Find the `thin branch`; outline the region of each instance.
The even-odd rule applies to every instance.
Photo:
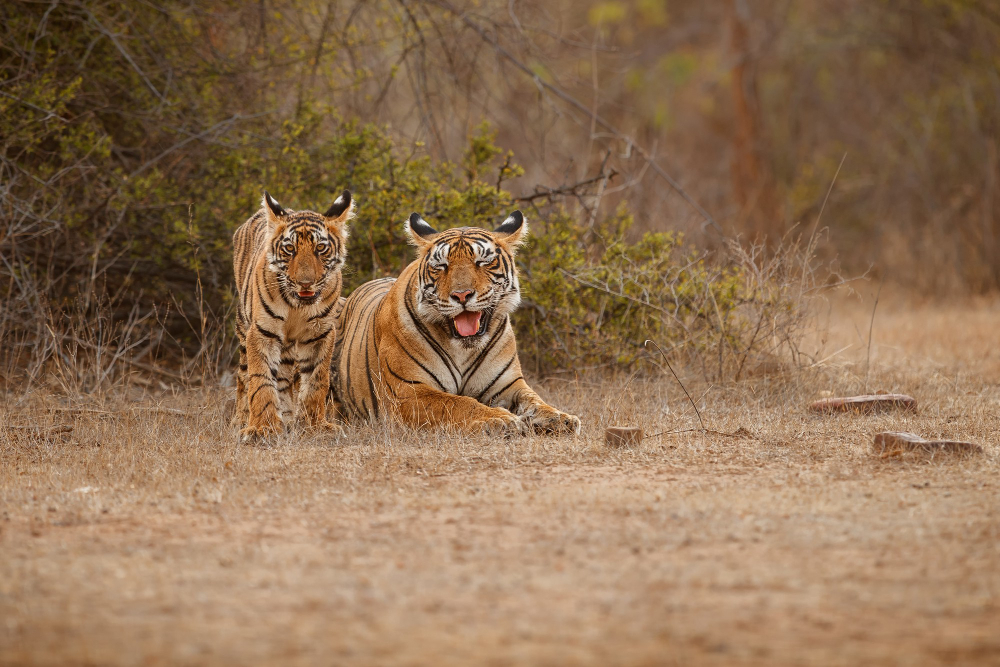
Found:
[[[643,441],[661,436],[666,435],[696,432],[734,438],[743,438],[747,437],[747,432],[742,432],[738,429],[736,432],[730,433],[704,428],[691,428],[685,429],[663,431],[643,437]]]
[[[55,117],[64,123],[70,122],[65,118],[54,112],[35,105],[20,98],[0,90],[0,94],[8,98],[16,101],[31,109],[47,114],[45,118],[41,119],[43,121],[51,117]]]
[[[589,185],[614,178],[620,173],[612,168],[608,173],[603,172],[591,178],[569,185],[565,185],[554,188],[549,188],[546,186],[536,185],[534,193],[515,198],[516,201],[531,202],[540,198],[547,198],[551,199],[555,197],[566,196],[579,196],[579,190]]]
[[[155,94],[162,104],[168,104],[167,100],[154,85],[125,49],[116,39],[117,35],[104,26],[101,22],[97,20],[93,13],[85,10],[92,23],[96,26],[99,31],[107,37],[140,77],[151,91]]]
[[[666,356],[655,341],[648,339],[644,343],[644,347],[652,343],[653,345],[661,355],[668,368],[673,376],[684,392],[695,411],[701,425],[701,430],[705,432],[709,431],[705,425],[699,410],[695,402],[678,376],[670,364]]]
[[[847,155],[846,150],[831,181],[831,182],[814,225],[813,232],[814,235],[825,210],[828,201],[838,177]]]
[[[676,320],[676,315],[666,309],[651,303],[645,300],[637,298],[627,294],[622,291],[615,291],[606,286],[604,286],[591,282],[577,276],[559,267],[558,269],[563,275],[572,279],[583,285],[616,297],[622,298],[669,316]]]
[[[605,175],[600,182],[595,198],[594,204],[590,213],[587,232],[587,237],[592,237],[599,207],[608,183],[610,179],[610,175]],[[611,155],[611,151],[608,150],[602,163],[600,171],[604,174],[604,169]]]
[[[874,319],[882,287],[886,276],[883,274],[875,300],[873,307],[870,323],[867,346],[865,379],[864,388],[864,393],[867,393],[868,389],[868,385],[870,365],[870,357]]]

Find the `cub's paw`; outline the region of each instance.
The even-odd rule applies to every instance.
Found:
[[[233,406],[231,411],[227,401],[227,405],[223,407],[224,415],[228,415],[230,427],[235,428],[240,427],[248,423],[249,419],[249,410],[244,407],[237,404]]]
[[[251,420],[250,424],[241,430],[240,435],[240,442],[246,444],[269,444],[280,431],[283,430],[283,421],[275,414],[271,419]]]
[[[258,429],[247,427],[240,431],[239,440],[240,444],[253,445],[271,445],[275,443],[275,439],[277,435],[277,431]]]
[[[576,435],[580,433],[581,427],[581,420],[576,416],[552,409],[551,411],[539,411],[529,417],[531,429],[537,433],[553,435]]]

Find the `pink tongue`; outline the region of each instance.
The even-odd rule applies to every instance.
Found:
[[[461,336],[473,336],[478,332],[480,319],[482,312],[477,312],[465,311],[454,318],[454,322],[456,329]]]

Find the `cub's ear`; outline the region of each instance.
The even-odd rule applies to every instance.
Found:
[[[511,249],[518,247],[523,243],[528,232],[528,225],[523,215],[519,210],[514,210],[500,226],[496,228],[495,233],[500,237],[499,240]]]
[[[268,224],[274,226],[278,224],[281,218],[287,215],[286,211],[265,189],[262,203]]]
[[[330,222],[345,222],[355,216],[355,203],[349,190],[345,189],[339,197],[335,200],[330,208],[324,215]]]
[[[406,231],[410,238],[412,244],[421,247],[425,247],[431,244],[433,235],[437,233],[419,214],[413,212],[405,224]]]

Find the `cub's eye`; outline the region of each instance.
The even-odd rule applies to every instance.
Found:
[[[295,254],[295,245],[289,241],[287,241],[282,244],[281,248],[285,253],[290,254]]]
[[[328,242],[323,241],[317,244],[316,248],[317,252],[321,253],[325,253],[329,251],[331,246]]]

